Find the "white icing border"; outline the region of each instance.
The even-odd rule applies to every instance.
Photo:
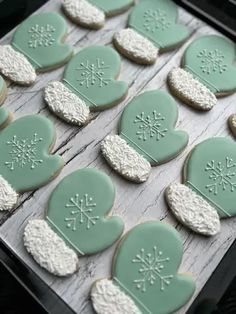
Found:
[[[141,311],[137,307],[132,299],[122,291],[120,289],[117,285],[113,284],[112,280],[102,279],[103,280],[96,281],[93,286],[91,292],[91,297],[94,308],[97,314],[141,314]]]
[[[188,72],[181,68],[176,68],[171,70],[168,75],[168,79],[169,85],[175,94],[181,99],[188,104],[199,110],[211,110],[217,102],[216,96],[204,85],[201,82],[194,78],[192,74]]]
[[[86,27],[93,28],[97,29],[103,27],[105,23],[105,13],[95,6],[89,3],[88,1],[84,0],[64,0],[62,5],[66,13],[74,22]]]
[[[236,136],[236,114],[232,114],[229,118],[228,120],[230,128],[235,138]]]
[[[124,139],[117,135],[109,135],[101,142],[101,150],[103,155],[113,169],[129,180],[137,182],[143,182],[147,180],[151,169],[151,165],[147,160],[131,147],[127,143]]]
[[[28,86],[34,83],[36,79],[36,74],[35,70],[31,64],[25,56],[21,53],[13,49],[12,46],[8,45],[0,45],[0,72],[6,77],[12,81],[20,85],[24,85]]]
[[[16,204],[18,200],[18,195],[17,193],[5,179],[0,175],[0,211],[8,211],[12,209]]]
[[[137,32],[131,28],[127,28],[120,31],[114,34],[114,41],[115,45],[119,51],[127,57],[134,61],[138,63],[147,65],[155,63],[157,58],[159,49],[148,39],[141,35]]]
[[[179,221],[188,227],[192,230],[196,232],[207,236],[211,236],[217,234],[220,230],[220,219],[218,214],[216,210],[203,198],[194,191],[188,187],[182,184],[178,183],[173,183],[166,189],[165,193],[168,204],[173,213]]]
[[[29,221],[24,231],[23,241],[27,251],[30,253],[38,264],[49,272],[55,275],[60,276],[67,276],[72,274],[78,270],[78,258],[75,252],[65,244],[65,243],[50,227],[45,220],[36,219]]]
[[[85,124],[89,117],[90,112],[89,108],[82,99],[81,99],[67,88],[63,83],[59,82],[53,82],[49,83],[44,92],[44,98],[50,109],[52,111],[58,116],[67,122],[80,126]]]

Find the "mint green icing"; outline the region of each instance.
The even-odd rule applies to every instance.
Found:
[[[174,128],[178,118],[178,110],[174,99],[168,94],[162,91],[148,91],[134,98],[125,109],[122,116],[119,131],[121,137],[125,139],[128,144],[135,149],[138,153],[142,155],[153,165],[159,164],[170,160],[180,153],[186,146],[188,142],[188,134],[183,131],[175,131]]]
[[[214,93],[228,93],[232,92],[236,90],[236,68],[234,64],[235,56],[235,44],[228,39],[220,36],[212,35],[204,36],[199,38],[190,44],[185,53],[183,60],[183,67],[188,71],[192,73],[194,77],[200,81],[206,86]]]
[[[0,107],[0,130],[3,126],[4,128],[5,123],[8,121],[10,114],[8,111],[3,108]]]
[[[236,215],[236,145],[233,140],[225,138],[216,137],[204,141],[196,146],[193,150],[185,166],[185,180],[186,184],[207,200],[217,210],[220,217],[228,217]]]
[[[16,120],[0,132],[0,144],[1,148],[0,161],[0,175],[4,177],[17,192],[21,192],[35,189],[45,184],[55,176],[60,170],[64,164],[63,159],[59,156],[53,156],[49,155],[49,151],[53,144],[55,139],[55,133],[53,124],[45,117],[38,115],[29,115]],[[1,108],[0,119],[5,115]]]
[[[74,56],[65,69],[64,78],[64,82],[67,87],[81,98],[85,100],[86,104],[94,110],[104,109],[116,104],[122,100],[126,96],[128,89],[127,83],[122,81],[115,81],[120,71],[121,65],[120,56],[113,48],[102,46],[91,46],[84,49]]]
[[[178,10],[176,4],[170,0],[145,0],[136,5],[131,14],[129,20],[128,25],[139,33],[147,38],[153,42],[158,48],[165,49],[173,48],[180,44],[189,36],[189,32],[187,28],[183,25],[177,24],[178,14]]]
[[[117,12],[122,11],[129,7],[133,4],[134,0],[95,0],[88,0],[89,2],[106,13],[106,14],[111,15],[115,14]]]
[[[71,45],[63,43],[67,30],[67,25],[64,19],[59,14],[52,12],[48,12],[32,15],[19,25],[14,34],[12,44],[14,48],[24,54],[36,70],[43,71],[60,66],[69,60],[73,53],[73,49]]]
[[[111,210],[114,202],[115,194],[115,190],[111,180],[108,176],[101,172],[94,169],[87,168],[76,171],[64,178],[55,189],[50,198],[48,211],[46,219],[49,224],[60,237],[80,255],[93,254],[101,251],[111,246],[121,236],[124,227],[123,222],[120,218],[107,216]]]
[[[171,313],[177,310],[185,304],[190,299],[194,292],[195,288],[195,284],[191,276],[178,274],[178,269],[182,260],[183,250],[182,242],[178,233],[174,228],[164,223],[153,221],[138,225],[129,232],[123,239],[119,247],[113,263],[113,281],[128,295],[132,298],[143,314],[156,314]]]
[[[0,75],[0,97],[1,99],[1,94],[2,94],[5,88],[5,83],[2,77]]]

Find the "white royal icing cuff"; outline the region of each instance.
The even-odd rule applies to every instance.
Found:
[[[32,84],[35,82],[36,78],[36,74],[35,70],[31,64],[25,56],[21,53],[15,50],[9,45],[2,45],[4,46],[0,46],[0,71],[5,77],[18,84],[27,86]]]
[[[113,284],[112,280],[105,279],[95,282],[92,288],[91,295],[92,303],[95,310],[97,314],[114,314],[118,313],[127,314],[141,314],[141,311],[137,307],[132,299],[123,292],[121,291],[119,287]]]
[[[29,221],[24,231],[24,245],[28,251],[39,265],[51,273],[58,276],[67,276],[72,274],[77,271],[78,267],[78,258],[75,252],[65,244],[65,243],[49,226],[46,221],[42,220],[33,220]]]
[[[168,81],[171,88],[183,101],[197,109],[202,110],[208,110],[212,109],[215,104],[217,103],[217,99],[215,95],[203,84],[201,82],[194,78],[192,74],[181,68],[175,68],[169,72],[168,77]]]
[[[18,199],[18,195],[7,181],[1,176],[0,177],[0,211],[8,211],[12,209],[16,204]]]
[[[192,230],[200,234],[210,236],[217,234],[220,230],[220,220],[217,211],[202,197],[188,187],[182,184],[178,183],[174,183],[169,186],[166,190],[166,199],[171,210],[178,220],[183,224],[188,227]]]
[[[48,85],[45,89],[45,100],[49,107],[51,111],[52,111],[61,118],[67,122],[80,126],[85,124],[89,117],[90,112],[89,108],[82,99],[81,99],[66,87],[63,83],[59,82],[53,82],[48,84]]]
[[[109,135],[101,142],[101,150],[103,155],[113,169],[129,180],[137,182],[143,182],[147,180],[151,169],[151,165],[147,160],[131,147],[127,143],[124,139],[117,135]]]
[[[156,61],[159,49],[149,40],[138,33],[134,30],[130,28],[127,28],[115,33],[114,38],[114,42],[116,46],[121,52],[121,53],[125,55],[129,58],[139,63],[144,64],[152,64]]]
[[[85,0],[64,0],[63,3],[63,7],[67,15],[76,23],[92,28],[98,28],[102,27],[105,23],[105,16],[104,12],[99,9]]]

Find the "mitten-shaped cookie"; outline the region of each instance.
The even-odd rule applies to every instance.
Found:
[[[123,238],[117,249],[113,262],[112,275],[112,279],[102,279],[94,283],[91,293],[93,306],[97,314],[111,313],[134,314],[146,314],[150,313],[161,314],[167,314],[172,313],[180,308],[188,302],[195,290],[195,284],[191,275],[183,274],[179,274],[178,271],[183,255],[183,245],[179,235],[175,229],[167,224],[155,221],[151,221],[139,225],[135,227],[129,232]]]
[[[0,104],[1,106],[4,101],[7,95],[7,87],[5,82],[1,76],[0,77]]]
[[[178,110],[174,99],[167,93],[160,91],[148,91],[134,98],[125,109],[122,115],[119,127],[119,135],[108,135],[103,141],[101,145],[101,150],[104,156],[113,169],[126,178],[132,181],[139,182],[143,182],[147,180],[152,166],[167,162],[179,154],[186,146],[188,142],[188,134],[183,131],[176,131],[174,128],[178,118]]]
[[[52,156],[49,152],[53,147],[55,139],[55,132],[54,127],[50,120],[40,115],[31,115],[23,117],[6,126],[6,121],[9,121],[9,113],[0,107],[0,124],[7,127],[0,132],[0,144],[1,148],[0,161],[0,210],[9,210],[13,208],[17,201],[18,193],[33,190],[45,184],[58,175],[64,164],[62,158],[57,155]]]
[[[28,222],[24,232],[24,244],[27,250],[33,257],[37,263],[48,271],[59,276],[65,276],[73,274],[78,268],[78,256],[90,255],[104,250],[112,245],[121,235],[123,231],[123,223],[121,219],[117,217],[109,217],[108,215],[113,205],[115,196],[115,189],[109,177],[103,173],[94,169],[87,168],[76,171],[63,179],[54,190],[50,198],[48,210],[44,221],[39,219]]]
[[[184,167],[184,184],[174,183],[169,186],[166,191],[166,198],[170,208],[176,217],[184,224],[195,232],[206,235],[214,235],[220,231],[220,218],[224,218],[236,216],[236,147],[235,142],[230,139],[218,137],[206,140],[195,147],[188,157]]]
[[[84,27],[94,29],[98,29],[104,26],[106,17],[117,15],[125,11],[133,4],[134,0],[108,0],[110,1],[104,0],[63,0],[63,8],[65,12],[72,21]]]
[[[203,36],[192,42],[185,52],[182,61],[182,67],[171,70],[168,76],[168,81],[170,88],[174,94],[178,97],[185,103],[199,110],[211,110],[217,101],[216,95],[218,97],[233,93],[236,89],[236,69],[234,65],[235,55],[235,44],[226,38],[214,35],[210,35],[208,36]]]
[[[64,73],[63,82],[51,82],[45,89],[45,99],[50,109],[61,118],[70,123],[78,125],[82,125],[86,123],[89,118],[90,111],[95,111],[107,109],[121,102],[125,97],[128,91],[128,84],[122,81],[116,81],[116,77],[119,75],[121,63],[119,54],[112,48],[103,46],[91,46],[80,51],[69,63],[66,68]]]
[[[138,63],[147,65],[152,64],[156,61],[159,52],[173,49],[181,44],[189,35],[188,29],[183,25],[177,24],[178,14],[178,10],[176,4],[170,0],[144,0],[135,6],[130,16],[127,29],[121,30],[114,35],[114,44],[120,52],[128,58]]]
[[[14,34],[11,45],[0,46],[0,71],[5,77],[14,82],[21,85],[30,85],[34,83],[36,79],[36,71],[39,72],[47,71],[61,66],[71,58],[73,51],[72,47],[70,45],[63,43],[67,32],[67,26],[64,19],[59,14],[52,12],[47,12],[34,15],[31,16],[19,25]]]

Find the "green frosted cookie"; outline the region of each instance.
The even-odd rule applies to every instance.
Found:
[[[119,135],[108,135],[103,141],[101,145],[101,149],[104,156],[113,169],[126,178],[133,181],[139,182],[143,182],[147,180],[151,167],[167,162],[182,152],[188,142],[188,134],[183,131],[176,131],[175,127],[178,117],[178,110],[175,101],[170,95],[165,92],[159,91],[148,91],[134,98],[125,109],[122,115],[119,127]]]
[[[223,37],[214,35],[207,35],[199,38],[192,42],[185,52],[182,63],[182,68],[173,69],[169,74],[169,83],[172,91],[186,103],[200,110],[210,110],[217,102],[216,96],[220,96],[230,94],[236,91],[236,69],[234,64],[235,56],[235,44],[229,40]]]
[[[61,66],[70,59],[73,53],[72,47],[64,42],[67,31],[67,26],[65,21],[59,14],[52,12],[47,12],[33,15],[28,18],[18,26],[13,36],[13,39],[11,45],[0,46],[0,53],[1,57],[0,62],[0,72],[10,80],[18,84],[29,85],[35,82],[36,78],[36,71],[38,72],[47,71]]]
[[[79,125],[83,125],[88,121],[90,111],[97,111],[109,108],[119,103],[126,97],[128,90],[128,84],[125,82],[116,80],[119,74],[121,66],[121,62],[119,54],[112,48],[104,46],[91,46],[82,50],[71,59],[65,70],[62,83],[60,82],[53,82],[48,85],[45,90],[45,99],[50,109],[61,118],[70,123]]]
[[[185,164],[184,171],[184,185],[180,184],[173,184],[166,190],[167,200],[172,211],[180,221],[196,232],[207,235],[213,235],[220,231],[220,218],[232,217],[236,215],[236,209],[235,205],[236,199],[236,146],[234,141],[226,138],[216,137],[204,141],[196,146],[191,153]]]
[[[5,82],[3,78],[0,75],[0,104],[1,106],[4,101],[7,95],[7,87]],[[0,124],[1,126],[1,122]]]
[[[109,177],[103,173],[94,169],[87,168],[76,171],[63,179],[54,190],[49,201],[49,205],[45,220],[33,220],[29,222],[25,229],[24,236],[24,244],[29,253],[31,254],[39,265],[55,275],[62,276],[70,275],[76,271],[78,267],[78,259],[77,255],[81,256],[94,254],[104,250],[112,245],[121,235],[123,231],[123,222],[119,217],[108,216],[114,202],[115,196],[115,189]]]
[[[173,49],[180,45],[189,35],[188,29],[183,25],[177,24],[178,14],[178,9],[175,3],[170,0],[145,0],[136,5],[130,16],[127,29],[121,30],[114,35],[114,43],[118,50],[128,58],[138,63],[145,64],[151,64],[156,61],[159,50],[162,51]]]
[[[112,279],[102,279],[94,283],[91,293],[92,302],[96,313],[101,314],[105,313],[140,314],[168,314],[176,311],[188,302],[195,290],[195,285],[194,281],[190,275],[179,274],[178,271],[182,258],[183,252],[183,246],[179,235],[174,228],[166,224],[155,221],[151,221],[134,227],[122,240],[118,247],[113,261],[112,274]]]
[[[57,155],[53,156],[49,154],[54,144],[55,138],[55,132],[53,124],[45,117],[38,115],[30,115],[16,120],[6,127],[6,122],[9,121],[9,112],[2,108],[0,108],[0,123],[6,128],[0,132],[0,143],[2,150],[0,157],[0,210],[9,210],[13,208],[17,201],[17,193],[21,193],[25,191],[34,190],[50,181],[57,175],[58,175],[64,164],[64,163],[61,157]]]
[[[121,13],[127,10],[134,2],[134,0],[108,0],[110,1],[104,0],[63,0],[63,8],[65,12],[71,20],[80,25],[85,27],[94,29],[98,29],[104,26],[105,22],[106,16],[113,16]]]

